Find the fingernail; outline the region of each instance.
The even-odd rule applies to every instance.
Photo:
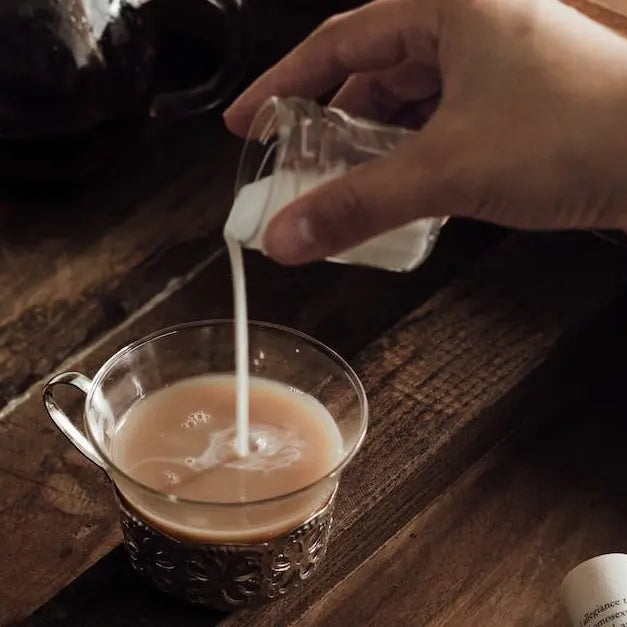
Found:
[[[241,134],[245,133],[247,129],[243,127],[247,126],[247,125],[245,112],[242,112],[240,104],[240,98],[238,98],[229,105],[230,106],[223,111],[223,118],[228,128],[233,132],[237,134]]]
[[[317,259],[317,247],[310,221],[308,216],[280,216],[272,220],[267,229],[264,240],[264,248],[267,255],[280,263],[287,265],[294,265],[308,262]]]
[[[230,105],[223,113],[223,119],[228,127],[230,128],[230,123],[232,122],[233,116],[233,105]]]

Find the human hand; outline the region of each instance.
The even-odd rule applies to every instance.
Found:
[[[555,0],[380,0],[326,22],[278,64],[261,77],[224,113],[228,128],[241,135],[245,134],[259,105],[272,94],[315,98],[343,82],[332,104],[357,115],[389,121],[409,106],[418,109],[441,93],[437,108],[422,129],[387,156],[367,163],[297,199],[275,217],[267,229],[265,245],[269,255],[282,263],[297,264],[329,256],[382,232],[421,217],[461,215],[522,228],[627,228],[627,40]]]

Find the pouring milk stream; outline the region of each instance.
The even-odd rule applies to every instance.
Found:
[[[236,388],[236,453],[242,457],[249,453],[249,411],[248,326],[245,276],[242,247],[263,251],[263,240],[266,227],[272,218],[290,202],[321,184],[340,176],[359,163],[387,154],[413,131],[353,117],[337,109],[321,107],[314,102],[295,98],[272,97],[262,106],[253,121],[240,163],[234,203],[224,228],[224,237],[228,250],[232,272],[235,322]],[[409,271],[420,265],[430,254],[444,219],[426,218],[389,231],[373,238],[328,260],[335,262],[370,266],[393,271]]]

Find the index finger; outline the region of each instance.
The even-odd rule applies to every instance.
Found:
[[[387,69],[399,63],[409,56],[416,57],[428,64],[434,63],[436,54],[434,12],[430,0],[378,0],[356,10],[333,17],[326,21],[290,53],[253,83],[229,108],[224,115],[227,126],[236,134],[245,135],[257,110],[266,99],[272,95],[316,98],[339,84],[353,73]]]

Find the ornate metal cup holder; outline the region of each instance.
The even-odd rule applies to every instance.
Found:
[[[160,590],[190,603],[226,610],[257,606],[278,599],[311,577],[326,553],[335,497],[335,491],[323,509],[296,528],[282,535],[261,543],[237,544],[194,543],[175,539],[152,526],[133,512],[119,492],[115,490],[120,510],[121,522],[125,543],[133,568]]]

